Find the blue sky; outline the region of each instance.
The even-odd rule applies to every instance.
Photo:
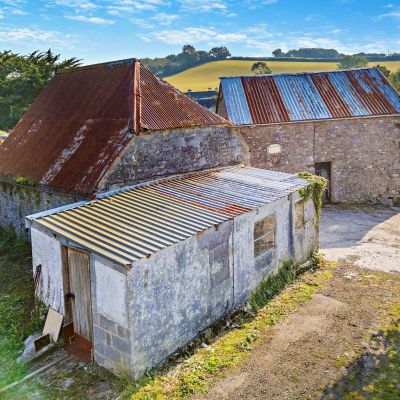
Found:
[[[400,2],[369,0],[310,0],[306,1],[272,0],[106,0],[0,0],[0,49],[9,49],[22,53],[51,48],[65,57],[75,56],[83,59],[85,64],[134,57],[148,57],[163,56],[179,52],[183,44],[190,43],[202,51],[218,45],[226,45],[233,55],[250,56],[269,56],[275,48],[321,47],[334,48],[345,53],[360,52],[400,52]]]

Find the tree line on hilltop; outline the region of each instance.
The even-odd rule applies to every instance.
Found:
[[[62,60],[60,55],[53,53],[50,49],[44,52],[36,51],[27,55],[16,54],[10,51],[0,51],[0,130],[8,131],[15,125],[37,96],[56,72],[80,66],[83,62],[75,57]],[[229,59],[231,55],[227,47],[216,47],[208,51],[197,51],[192,45],[185,45],[181,53],[164,58],[142,59],[143,64],[157,74],[164,76],[210,61]],[[367,66],[369,61],[366,55],[343,56],[339,61],[338,69],[358,68]],[[398,91],[400,91],[400,71],[390,71],[383,66],[378,65],[381,71]],[[256,58],[250,72],[254,74],[270,74],[271,70],[265,61]]]
[[[154,73],[162,77],[172,75],[180,72],[186,69],[212,61],[217,61],[226,59],[231,56],[231,54],[227,47],[215,47],[208,51],[199,51],[194,48],[195,47],[189,44],[184,46],[179,54],[174,54],[161,58],[144,58],[140,61]]]

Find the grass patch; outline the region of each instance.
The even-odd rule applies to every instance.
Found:
[[[263,289],[259,289],[259,294],[253,298],[254,305],[258,310],[254,318],[244,322],[237,328],[229,331],[217,339],[209,347],[196,349],[195,354],[180,364],[166,371],[151,373],[132,385],[128,385],[122,399],[141,400],[182,399],[192,394],[205,392],[213,379],[224,376],[225,372],[241,363],[247,356],[257,341],[261,332],[268,330],[294,311],[302,303],[310,299],[314,293],[324,287],[332,277],[332,265],[324,263],[319,260],[321,268],[306,273],[298,280],[287,288],[281,293],[270,300],[272,294]],[[288,262],[280,270],[281,278],[276,281],[289,283],[293,280],[288,278]],[[281,283],[276,283],[276,288],[281,287]],[[265,307],[260,307],[264,303],[268,303]]]
[[[25,338],[39,328],[41,324],[41,310],[35,307],[34,294],[31,267],[31,258],[30,245],[26,240],[19,238],[12,232],[0,229],[0,347],[0,388],[21,378],[25,375],[27,368],[26,364],[18,363],[16,360],[23,348],[23,342]]]
[[[255,61],[241,60],[223,60],[208,63],[195,67],[186,70],[177,74],[163,78],[181,91],[187,91],[190,89],[194,91],[202,91],[210,89],[218,89],[219,85],[219,78],[225,76],[252,75],[251,68]],[[280,61],[269,61],[265,61],[273,73],[289,73],[304,72],[329,71],[337,69],[337,62],[302,62]],[[379,62],[379,64],[386,66],[389,70],[394,71],[400,68],[400,61],[391,61],[387,62]],[[376,66],[378,62],[371,62],[368,66]]]

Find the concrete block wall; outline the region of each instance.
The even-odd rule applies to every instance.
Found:
[[[293,173],[304,171],[315,172],[314,163],[327,162],[332,162],[332,201],[347,203],[379,202],[400,203],[400,117],[394,116],[343,119],[322,121],[289,123],[240,127],[240,131],[249,147],[250,155],[250,164],[255,167]],[[278,144],[282,147],[280,153],[271,154],[268,147],[273,144]]]
[[[251,293],[269,274],[274,273],[285,260],[293,259],[295,263],[305,262],[311,251],[318,246],[318,228],[312,201],[307,201],[305,205],[305,227],[300,231],[295,231],[294,222],[294,205],[301,197],[296,193],[247,213],[209,229],[200,234],[155,253],[148,259],[138,260],[127,274],[127,289],[129,301],[129,315],[132,351],[131,356],[131,372],[137,377],[150,368],[154,367],[221,317],[249,299]],[[271,214],[275,214],[275,248],[255,260],[254,254],[254,226],[255,222]]]
[[[299,193],[295,193],[288,198],[286,197],[261,207],[255,211],[247,213],[235,218],[234,241],[235,252],[234,257],[234,305],[240,305],[249,299],[251,292],[255,290],[260,282],[269,275],[275,273],[284,261],[291,260],[296,264],[304,262],[318,245],[318,226],[312,201],[308,200],[305,204],[305,226],[301,231],[296,230],[294,224],[294,204],[301,199]],[[254,223],[270,215],[275,215],[275,247],[259,257],[254,258]]]
[[[129,327],[129,322],[127,304],[127,293],[126,272],[124,268],[115,266],[110,262],[98,256],[92,254],[91,259],[91,280],[93,323],[93,340],[94,358],[97,363],[116,372],[129,371],[131,364],[131,333]]]
[[[240,134],[233,128],[224,126],[220,127],[199,127],[155,132],[134,137],[122,154],[113,164],[99,184],[99,191],[111,190],[127,185],[176,174],[213,168],[248,163],[248,148]]]
[[[137,377],[150,368],[154,367],[209,326],[233,307],[232,235],[233,221],[228,221],[197,235],[153,254],[149,259],[141,259],[133,265],[127,276],[128,283],[129,311],[132,349],[131,371]]]

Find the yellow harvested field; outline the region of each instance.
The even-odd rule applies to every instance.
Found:
[[[200,91],[218,88],[219,84],[219,78],[225,76],[251,75],[251,67],[255,61],[224,60],[205,64],[184,71],[178,74],[165,78],[170,83],[182,91],[187,91],[190,89],[193,91]],[[276,61],[265,61],[271,69],[273,73],[285,73],[304,72],[327,71],[337,69],[337,63],[323,62],[298,62]],[[389,70],[394,71],[400,69],[400,61],[393,61],[389,62],[372,62],[369,66],[374,66],[378,64],[386,66]]]

